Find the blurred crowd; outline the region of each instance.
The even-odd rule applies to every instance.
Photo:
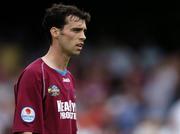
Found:
[[[72,58],[69,65],[69,69],[75,77],[76,82],[78,119],[78,134],[180,134],[180,59],[180,53],[176,50],[169,51],[155,45],[149,45],[145,44],[138,48],[134,48],[118,42],[105,40],[103,41],[99,41],[97,45],[87,42],[85,48],[80,55]],[[0,45],[0,126],[0,134],[10,134],[13,119],[14,105],[14,94],[13,85],[22,69],[30,62],[42,54],[38,49],[36,53],[40,53],[31,57],[32,54],[26,55],[19,45],[13,44],[6,44]]]

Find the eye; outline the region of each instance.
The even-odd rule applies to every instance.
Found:
[[[76,32],[80,32],[84,29],[80,28],[73,28],[72,31]]]

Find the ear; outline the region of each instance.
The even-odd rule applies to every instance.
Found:
[[[58,28],[54,27],[53,26],[50,30],[51,36],[55,38],[57,38],[59,36],[60,32],[60,30]]]

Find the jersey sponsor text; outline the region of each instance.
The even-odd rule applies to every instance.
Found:
[[[60,114],[60,119],[75,119],[76,121],[76,104],[70,100],[68,101],[62,102],[61,100],[57,100],[57,103],[58,111]]]

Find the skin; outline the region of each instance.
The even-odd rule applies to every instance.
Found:
[[[86,39],[85,32],[87,28],[86,29],[86,25],[85,20],[82,20],[75,16],[71,16],[71,15],[66,18],[67,22],[67,24],[61,29],[54,27],[51,28],[50,31],[52,38],[52,43],[46,55],[42,57],[43,61],[49,66],[53,68],[56,68],[62,70],[66,69],[66,68],[71,56],[74,55],[79,55],[83,47],[85,39]],[[22,134],[32,134],[32,132],[22,132],[24,133],[19,133]]]
[[[86,39],[84,32],[86,29],[85,21],[81,20],[78,18],[74,16],[69,16],[67,19],[69,23],[66,25],[64,27],[60,32],[61,36],[57,36],[59,37],[58,39],[58,43],[62,50],[63,50],[64,54],[65,54],[70,57],[70,56],[75,55],[79,55],[80,53],[81,48],[82,50],[82,45],[84,44],[84,40]],[[77,45],[79,44],[81,43],[81,45]]]
[[[57,27],[52,27],[50,30],[50,32],[52,36],[52,43],[47,54],[43,57],[42,58],[44,62],[50,66],[50,67],[55,68],[62,70],[66,69],[66,68],[71,56],[74,55],[79,55],[83,47],[85,39],[86,39],[85,32],[87,28],[86,29],[86,25],[85,20],[82,20],[75,16],[71,16],[71,15],[66,18],[67,22],[62,29],[56,28]]]

